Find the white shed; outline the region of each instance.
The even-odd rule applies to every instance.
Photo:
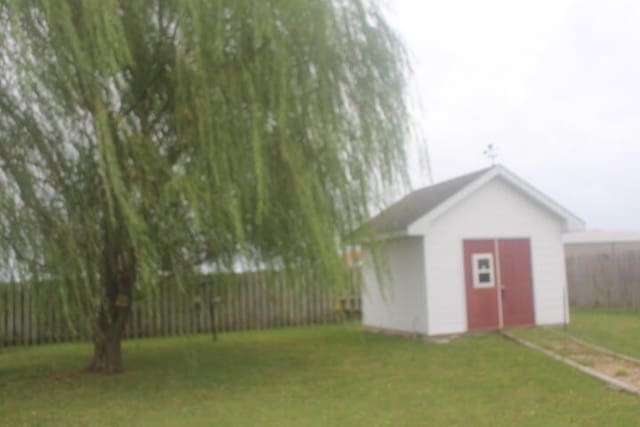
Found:
[[[415,191],[391,206],[369,222],[382,240],[382,273],[376,275],[371,253],[365,250],[363,270],[364,284],[362,303],[364,325],[369,329],[430,336],[522,326],[569,323],[568,304],[562,233],[584,229],[584,222],[502,166],[495,166]]]

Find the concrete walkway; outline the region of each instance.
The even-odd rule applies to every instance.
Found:
[[[529,348],[533,349],[573,367],[587,374],[599,379],[616,388],[621,389],[640,395],[640,360],[610,350],[606,348],[589,343],[552,328],[537,328],[532,330],[510,331],[502,331],[503,336]]]

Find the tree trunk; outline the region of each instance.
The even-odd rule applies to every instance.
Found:
[[[122,372],[124,368],[122,359],[121,344],[122,337],[108,334],[100,338],[96,337],[94,344],[94,356],[88,370],[92,372],[100,372],[110,374]]]
[[[129,306],[112,310],[112,316],[108,317],[104,309],[100,310],[94,333],[94,353],[92,361],[88,367],[88,371],[110,374],[120,373],[124,370],[121,345],[123,334],[129,315]]]
[[[128,239],[126,232],[120,229],[119,225],[115,225],[105,220],[105,248],[104,267],[102,273],[102,279],[104,287],[104,300],[99,307],[94,328],[94,357],[87,370],[94,372],[100,372],[111,374],[122,372],[124,368],[122,356],[121,343],[123,336],[131,311],[133,289],[136,279],[136,254]]]

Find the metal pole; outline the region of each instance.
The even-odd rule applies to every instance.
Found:
[[[211,322],[210,323],[210,327],[212,331],[212,336],[214,341],[217,341],[217,327],[215,315],[215,308],[216,304],[220,301],[220,297],[214,297],[210,299],[209,309]]]

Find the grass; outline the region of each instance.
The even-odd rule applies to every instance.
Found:
[[[592,343],[603,346],[615,351],[640,359],[640,319],[640,311],[601,309],[571,309],[571,323],[566,332]]]
[[[299,328],[226,334],[216,344],[207,336],[129,341],[125,345],[127,373],[117,376],[99,376],[80,373],[77,369],[88,362],[92,348],[84,343],[0,349],[0,423],[4,426],[92,426],[254,426],[417,426],[421,425],[446,426],[565,426],[640,425],[639,398],[613,389],[573,369],[494,334],[464,337],[447,344],[425,344],[405,339],[365,333],[356,325]]]

